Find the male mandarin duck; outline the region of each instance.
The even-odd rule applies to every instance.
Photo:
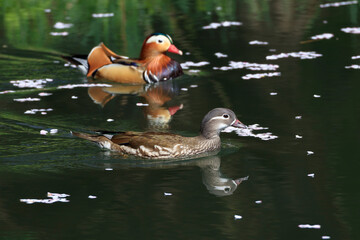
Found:
[[[180,64],[165,54],[169,52],[182,55],[182,51],[177,48],[173,43],[173,41],[169,35],[160,33],[153,33],[144,40],[139,59],[131,59],[127,57],[118,55],[109,49],[102,43],[92,49],[87,58],[87,60],[75,56],[71,57],[64,57],[65,59],[78,65],[84,65],[87,77],[92,77],[96,79],[102,79],[120,83],[133,84],[139,84],[152,83],[172,79],[182,75],[183,72]]]
[[[215,108],[206,114],[202,121],[201,126],[200,135],[193,137],[186,137],[170,133],[162,132],[121,132],[114,135],[94,135],[83,133],[79,133],[73,132],[72,135],[98,143],[101,147],[127,155],[133,155],[138,157],[156,159],[184,158],[199,154],[219,150],[221,146],[220,132],[227,127],[232,126],[238,128],[248,128],[238,120],[234,112],[229,109],[223,108]]]

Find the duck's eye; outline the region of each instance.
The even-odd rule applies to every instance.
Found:
[[[223,118],[228,119],[229,117],[229,115],[228,114],[224,114],[223,117]]]
[[[157,42],[159,43],[163,43],[163,40],[162,39],[158,39]]]
[[[224,190],[225,193],[228,193],[231,189],[228,187],[227,186]]]

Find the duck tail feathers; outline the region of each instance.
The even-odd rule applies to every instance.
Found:
[[[74,65],[79,69],[86,75],[88,71],[89,67],[88,61],[87,60],[87,56],[85,55],[76,55],[72,56],[62,56],[63,59]]]
[[[100,135],[94,135],[85,133],[75,132],[71,132],[71,134],[80,138],[84,139],[97,143],[102,147],[106,149],[112,150],[112,145],[113,145],[112,141],[108,138],[104,136]]]

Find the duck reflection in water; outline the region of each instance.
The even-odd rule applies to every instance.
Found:
[[[169,101],[177,94],[177,89],[171,83],[167,82],[163,84],[151,85],[124,85],[122,84],[114,85],[111,87],[92,87],[88,89],[88,94],[93,101],[95,103],[103,107],[110,101],[118,95],[139,95],[142,99],[142,106],[145,118],[146,118],[150,129],[164,129],[168,128],[168,124],[171,120],[173,115],[179,110],[183,108],[183,104],[172,106],[166,106]]]
[[[244,177],[240,178],[229,178],[223,175],[220,170],[221,158],[217,155],[212,155],[217,153],[217,152],[210,155],[204,153],[203,157],[191,160],[171,161],[151,161],[147,160],[143,161],[129,161],[118,163],[106,164],[106,167],[117,168],[126,168],[130,167],[139,168],[156,168],[154,169],[170,168],[190,166],[197,166],[201,169],[202,177],[202,181],[209,193],[220,197],[232,195],[238,187],[242,182],[248,180],[249,176]],[[110,151],[105,154],[110,154],[112,158],[118,156],[113,154]]]
[[[227,196],[232,194],[242,182],[248,180],[248,176],[240,178],[235,179],[224,177],[220,171],[221,160],[219,156],[213,156],[208,158],[203,162],[196,164],[201,168],[202,174],[202,179],[204,184],[209,192],[210,193],[217,196]]]

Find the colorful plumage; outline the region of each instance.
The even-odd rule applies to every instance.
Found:
[[[64,57],[65,59],[83,67],[86,73],[87,77],[92,77],[96,79],[101,79],[120,83],[135,84],[139,84],[152,83],[172,79],[182,75],[183,72],[180,64],[165,54],[169,52],[182,55],[182,51],[177,48],[169,35],[160,33],[153,33],[144,40],[139,59],[131,59],[127,57],[118,55],[109,49],[102,43],[92,49],[86,59],[77,56],[69,57]]]

